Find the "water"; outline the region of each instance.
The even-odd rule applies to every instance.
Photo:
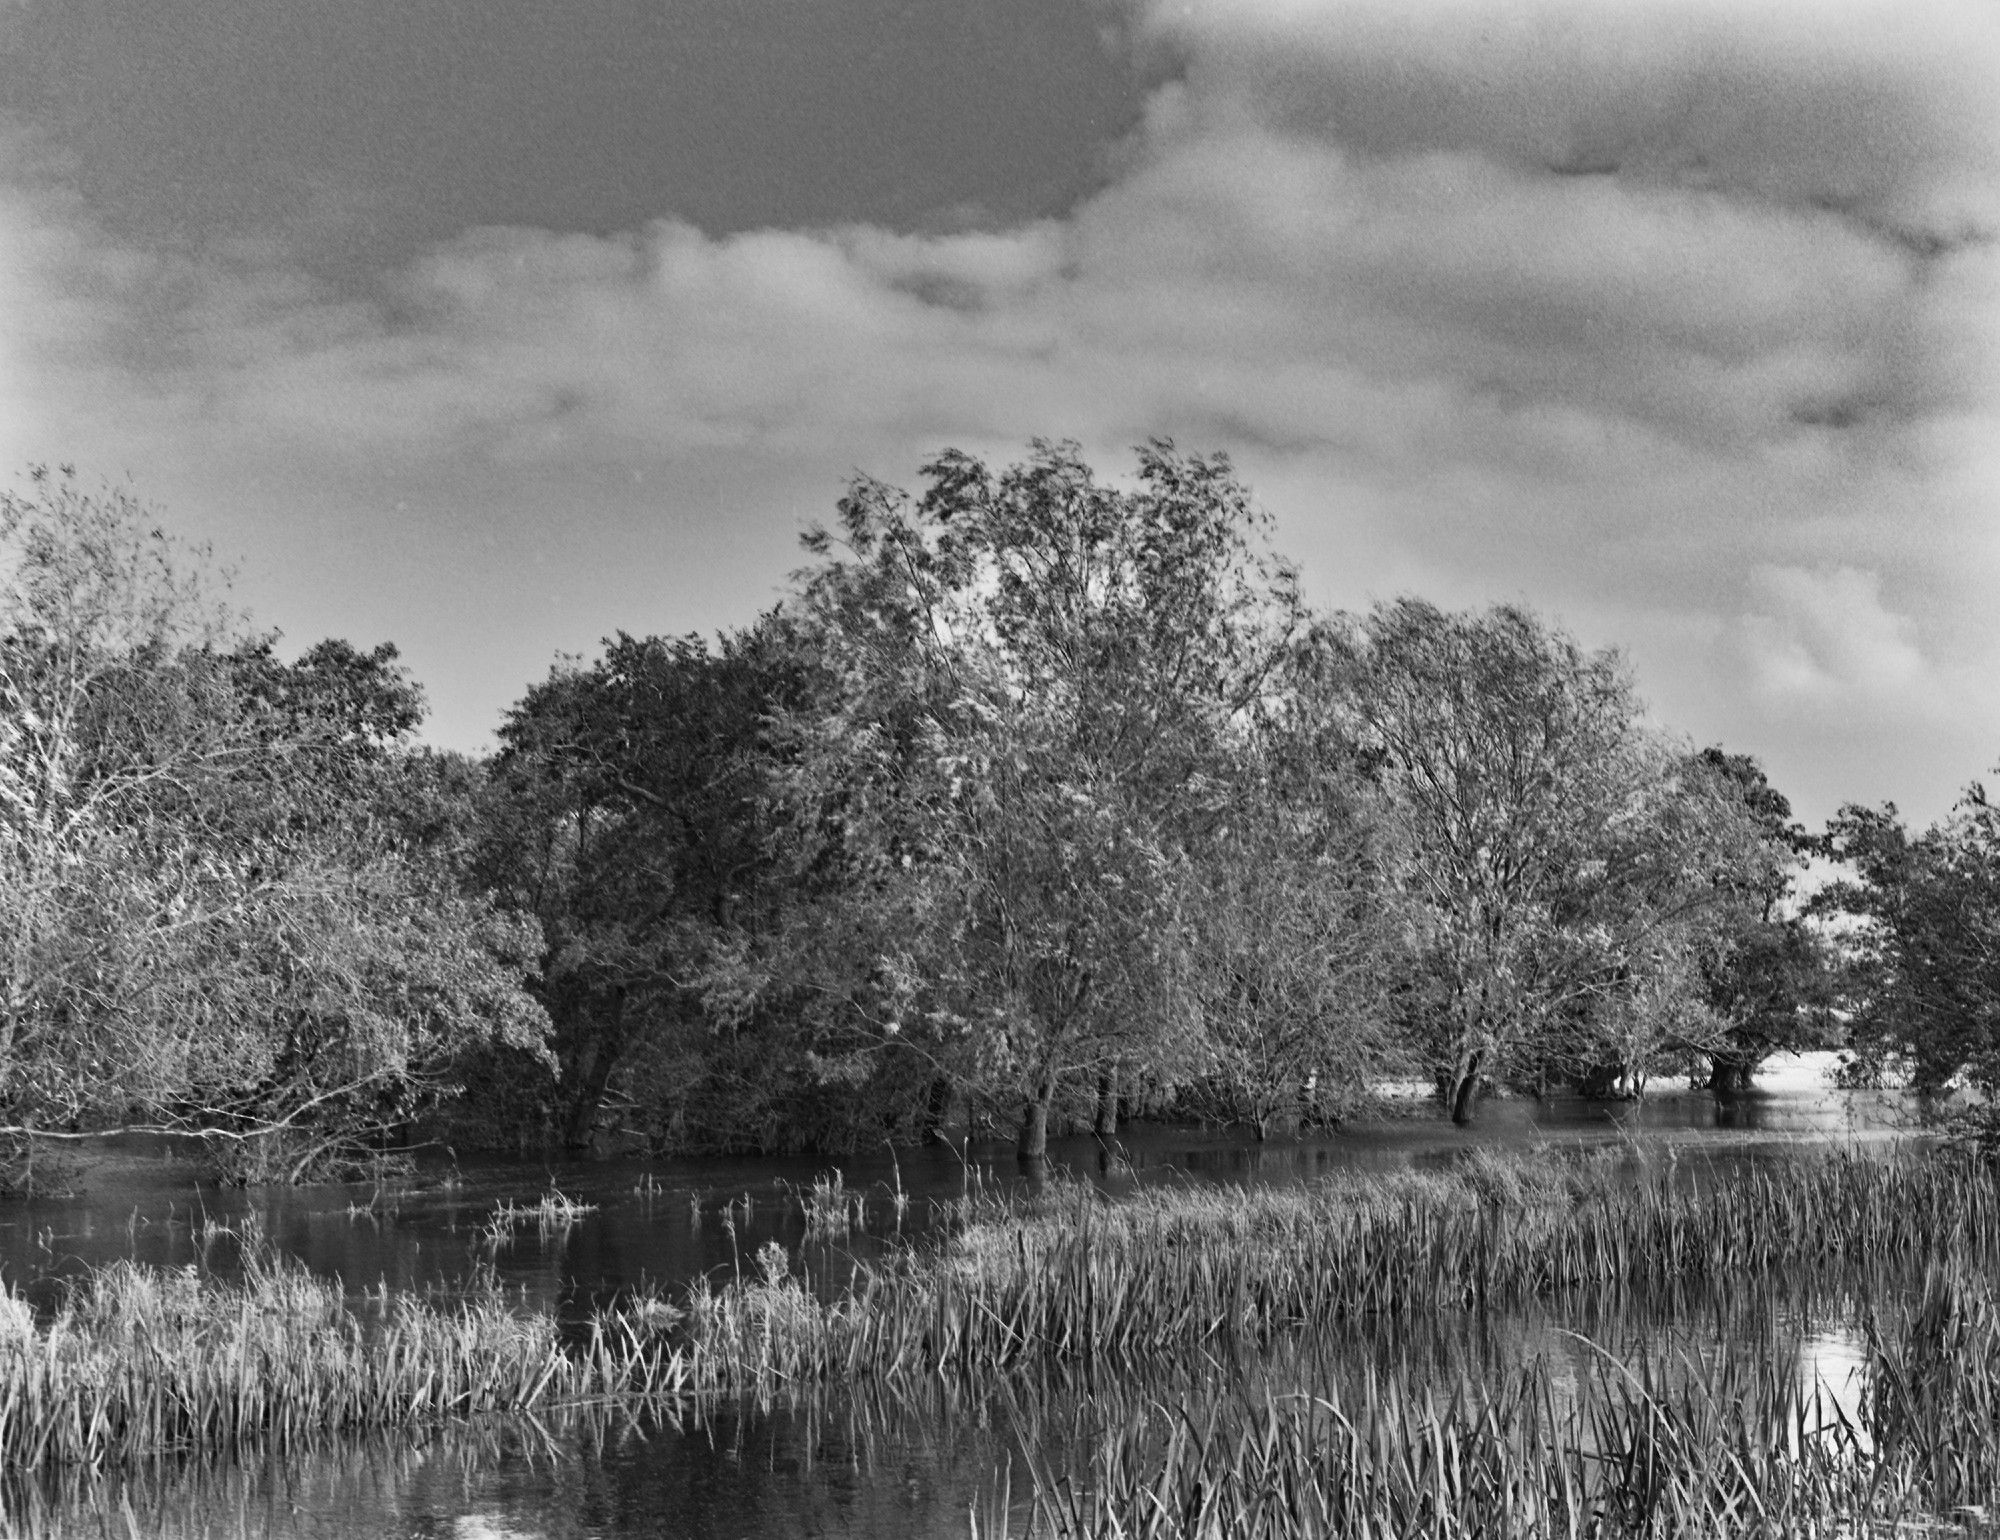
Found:
[[[44,1534],[535,1537],[919,1537],[967,1535],[969,1513],[1003,1503],[998,1474],[1059,1445],[1092,1387],[1051,1382],[987,1402],[830,1401],[808,1410],[726,1406],[682,1422],[571,1415],[546,1426],[456,1428],[415,1441],[345,1441],[288,1462],[211,1461],[105,1481],[50,1483],[19,1497],[0,1527]],[[247,1231],[359,1293],[369,1289],[455,1288],[489,1265],[517,1298],[575,1319],[635,1286],[752,1270],[755,1249],[775,1239],[825,1288],[884,1247],[923,1237],[935,1222],[935,1204],[974,1186],[1025,1180],[1006,1146],[975,1146],[825,1160],[502,1163],[426,1158],[407,1182],[246,1191],[206,1187],[153,1151],[131,1151],[87,1176],[79,1194],[0,1204],[0,1272],[47,1307],[68,1275],[124,1256],[167,1267],[201,1261],[227,1272]],[[1053,1162],[1114,1191],[1149,1182],[1277,1183],[1306,1181],[1337,1168],[1426,1164],[1474,1147],[1527,1148],[1543,1142],[1624,1146],[1637,1158],[1735,1161],[1786,1158],[1802,1146],[1899,1138],[1913,1111],[1896,1096],[1832,1091],[1809,1060],[1784,1066],[1757,1094],[1727,1102],[1689,1091],[1616,1106],[1571,1099],[1490,1102],[1472,1129],[1454,1129],[1421,1111],[1306,1141],[1259,1143],[1238,1134],[1141,1127],[1110,1143],[1088,1138],[1052,1141]],[[1798,1351],[1801,1377],[1821,1377],[1846,1398],[1857,1345],[1838,1309],[1743,1299],[1698,1304],[1690,1321],[1660,1312],[1643,1326],[1714,1343],[1777,1333]],[[1496,1322],[1446,1322],[1418,1346],[1441,1363],[1471,1369],[1535,1352],[1573,1352],[1568,1320],[1525,1313]],[[866,1204],[866,1227],[832,1241],[809,1241],[799,1194],[838,1165],[845,1189]],[[596,1211],[544,1234],[529,1226],[496,1247],[487,1227],[497,1204],[530,1202],[553,1190]]]

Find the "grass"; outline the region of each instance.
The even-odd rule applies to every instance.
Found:
[[[85,1278],[47,1324],[38,1324],[22,1297],[0,1290],[0,1468],[22,1470],[51,1465],[99,1467],[141,1456],[257,1441],[278,1447],[345,1430],[422,1425],[482,1413],[519,1413],[602,1397],[640,1401],[678,1396],[686,1390],[685,1358],[666,1338],[679,1313],[663,1314],[656,1302],[595,1319],[581,1343],[564,1345],[553,1317],[509,1311],[492,1284],[451,1305],[405,1294],[385,1296],[379,1321],[367,1322],[346,1307],[339,1287],[267,1252],[251,1252],[240,1283],[188,1269],[165,1271],[120,1262]]]
[[[818,1175],[807,1189],[794,1191],[805,1221],[805,1236],[808,1241],[829,1241],[846,1238],[855,1231],[866,1231],[868,1219],[866,1194],[848,1189],[840,1168],[834,1168],[830,1175]]]
[[[1887,1160],[1837,1154],[1733,1174],[1617,1169],[1604,1162],[1524,1161],[1503,1172],[1482,1161],[1445,1173],[1413,1173],[1287,1189],[1156,1189],[1114,1204],[1081,1183],[1035,1197],[978,1195],[956,1204],[954,1239],[942,1249],[895,1254],[825,1302],[793,1280],[747,1275],[690,1300],[691,1371],[706,1389],[755,1389],[762,1377],[787,1385],[957,1372],[978,1380],[1056,1361],[1120,1365],[1229,1340],[1256,1345],[1296,1331],[1461,1310],[1510,1310],[1530,1301],[1613,1300],[1788,1271],[1904,1267],[1950,1253],[2000,1257],[2000,1188],[1988,1166],[1943,1154]]]
[[[1591,1350],[1579,1370],[1539,1358],[1491,1380],[1440,1386],[1416,1374],[1372,1372],[1351,1387],[1254,1398],[1225,1392],[1175,1408],[1099,1404],[1089,1422],[1053,1444],[1070,1452],[1031,1462],[1032,1505],[1020,1533],[1070,1540],[1329,1540],[1333,1537],[1529,1536],[1560,1540],[1618,1536],[1842,1536],[1968,1532],[1967,1491],[1937,1487],[1916,1448],[1849,1419],[1821,1387],[1801,1388],[1794,1363],[1781,1358],[1699,1360],[1655,1345],[1633,1360]],[[973,1533],[993,1537],[1017,1532],[995,1509]],[[1981,1492],[1990,1491],[1994,1470],[1989,1437]]]
[[[1114,1205],[1081,1184],[1030,1197],[983,1194],[957,1204],[952,1243],[878,1268],[826,1301],[768,1257],[758,1276],[693,1292],[687,1325],[692,1382],[710,1390],[806,1391],[829,1384],[1019,1383],[1081,1366],[1091,1375],[1086,1420],[1056,1444],[1094,1457],[1034,1467],[1033,1533],[1087,1540],[1169,1536],[1502,1535],[1858,1534],[1974,1528],[2000,1499],[2000,1309],[1988,1279],[2000,1250],[2000,1187],[1991,1167],[1954,1153],[1879,1159],[1835,1154],[1746,1171],[1627,1170],[1609,1160],[1472,1160],[1451,1170],[1280,1190],[1160,1189]],[[1582,1365],[1513,1361],[1445,1384],[1433,1366],[1365,1364],[1362,1382],[1301,1392],[1258,1365],[1274,1344],[1390,1336],[1417,1322],[1513,1315],[1541,1303],[1578,1316],[1705,1291],[1719,1300],[1759,1279],[1833,1279],[1868,1310],[1867,1400],[1854,1414],[1779,1354],[1725,1350],[1612,1354],[1577,1337]],[[1131,1406],[1119,1387],[1147,1384],[1162,1363],[1207,1360],[1230,1388],[1200,1413]]]
[[[482,1231],[488,1246],[496,1250],[512,1243],[518,1231],[533,1225],[542,1237],[571,1228],[585,1217],[598,1211],[596,1205],[575,1201],[555,1189],[534,1203],[518,1205],[505,1200],[495,1207]]]
[[[1943,1152],[1876,1159],[1836,1153],[1739,1171],[1636,1165],[1623,1156],[1470,1158],[1448,1169],[1345,1178],[1291,1189],[1165,1188],[1115,1202],[1079,1183],[1030,1195],[972,1192],[948,1209],[943,1241],[893,1253],[833,1288],[811,1281],[776,1242],[673,1303],[653,1294],[604,1315],[567,1343],[550,1317],[508,1310],[492,1286],[456,1302],[386,1294],[373,1322],[349,1312],[336,1288],[254,1250],[242,1282],[121,1265],[90,1277],[50,1322],[36,1324],[21,1298],[0,1291],[0,1467],[107,1466],[150,1453],[311,1438],[601,1402],[672,1409],[740,1395],[801,1400],[930,1394],[950,1384],[979,1403],[1054,1381],[1079,1385],[1067,1438],[1026,1437],[1036,1532],[1085,1540],[1133,1536],[1871,1533],[1880,1522],[1945,1521],[2000,1498],[2000,1307],[1988,1278],[2000,1253],[2000,1181],[1976,1158]],[[1852,1412],[1816,1393],[1781,1353],[1756,1353],[1735,1330],[1616,1346],[1621,1310],[1696,1297],[1739,1301],[1751,1281],[1833,1279],[1865,1323],[1867,1390]],[[1478,1360],[1422,1351],[1425,1333],[1459,1321],[1467,1339],[1541,1312],[1588,1332],[1560,1356],[1505,1346]],[[852,1196],[831,1179],[802,1206],[852,1225]],[[584,1211],[566,1200],[501,1211],[513,1225]],[[1168,1392],[1161,1376],[1193,1363],[1211,1378]]]
[[[1943,1504],[1955,1510],[1990,1507],[1999,1498],[2000,1404],[2000,1306],[1990,1271],[1975,1273],[1955,1260],[1931,1264],[1916,1300],[1897,1323],[1895,1309],[1875,1311],[1868,1323],[1868,1421],[1874,1435],[1885,1447],[1902,1450]]]

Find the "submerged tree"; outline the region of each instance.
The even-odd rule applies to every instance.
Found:
[[[1701,959],[1707,1001],[1724,1031],[1708,1050],[1710,1088],[1725,1093],[1747,1090],[1757,1066],[1773,1054],[1833,1045],[1831,1014],[1833,977],[1830,950],[1795,888],[1808,857],[1819,852],[1822,843],[1792,821],[1790,803],[1769,781],[1754,759],[1712,747],[1702,752],[1701,761],[1723,786],[1734,789],[1760,836],[1761,857],[1739,868],[1736,890],[1712,945]]]
[[[1916,1089],[1934,1093],[1962,1081],[1980,1091],[1989,1110],[2000,1097],[2000,810],[1975,783],[1948,817],[1919,834],[1910,834],[1892,806],[1872,809],[1849,805],[1829,824],[1829,852],[1854,874],[1817,895],[1820,910],[1856,921],[1847,938],[1855,956],[1849,983],[1850,1039],[1861,1074],[1878,1076],[1891,1068],[1903,1069]]]
[[[1692,960],[1738,866],[1757,857],[1756,830],[1704,769],[1645,725],[1624,664],[1611,652],[1590,653],[1518,607],[1455,615],[1407,598],[1323,627],[1318,638],[1328,689],[1345,695],[1363,754],[1371,758],[1400,847],[1393,885],[1412,937],[1402,998],[1405,1029],[1455,1120],[1468,1119],[1481,1081],[1515,1078],[1539,1085],[1551,1074],[1638,1088],[1652,1058],[1665,1048],[1697,1049],[1717,1028],[1701,1003]]]
[[[1224,460],[1184,456],[1163,443],[1143,449],[1133,490],[1100,484],[1073,446],[1038,443],[1030,460],[997,473],[955,452],[928,466],[921,498],[863,481],[841,505],[841,541],[815,534],[794,607],[822,644],[840,694],[792,725],[800,751],[788,785],[818,843],[812,859],[845,862],[855,885],[907,891],[912,931],[884,962],[884,973],[910,981],[898,1030],[919,1033],[939,1065],[968,1086],[1021,1107],[1020,1152],[1041,1156],[1052,1110],[1064,1097],[1140,1067],[1169,1080],[1192,1064],[1199,1026],[1178,956],[1173,876],[1187,844],[1230,814],[1233,757],[1299,619],[1291,571],[1261,549],[1262,522]]]
[[[398,810],[418,762],[399,748],[422,703],[385,651],[366,656],[332,643],[287,666],[218,604],[200,557],[157,530],[143,508],[122,491],[93,496],[38,472],[31,493],[0,496],[0,927],[0,1110],[16,1130],[67,1130],[149,1118],[230,1140],[291,1147],[280,1171],[413,1112],[449,1083],[445,1065],[470,1042],[498,1035],[532,1046],[543,1019],[519,989],[524,950],[520,930],[456,887],[453,873]],[[364,696],[371,688],[389,703],[371,718]]]

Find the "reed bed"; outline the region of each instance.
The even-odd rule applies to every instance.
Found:
[[[1784,1537],[1985,1533],[1982,1510],[1936,1488],[1918,1451],[1851,1421],[1821,1386],[1802,1390],[1793,1363],[1783,1359],[1702,1361],[1655,1345],[1632,1361],[1595,1355],[1580,1368],[1539,1358],[1497,1379],[1441,1388],[1419,1376],[1370,1373],[1349,1387],[1252,1399],[1224,1393],[1182,1408],[1092,1405],[1067,1438],[1042,1443],[1068,1452],[1029,1461],[1032,1502],[1023,1523],[992,1505],[974,1540],[1019,1534],[1058,1540],[1307,1540],[1383,1537],[1465,1540],[1475,1536],[1575,1540],[1649,1536]]]
[[[770,1265],[718,1288],[698,1287],[688,1303],[689,1373],[705,1391],[956,1372],[980,1379],[1052,1362],[1133,1363],[1226,1340],[1255,1344],[1301,1330],[1450,1311],[1514,1309],[1529,1301],[1597,1301],[1801,1271],[1907,1270],[1947,1256],[2000,1257],[2000,1184],[1987,1164],[1945,1152],[1884,1159],[1838,1153],[1734,1173],[1644,1169],[1636,1174],[1554,1159],[1476,1163],[1465,1170],[1278,1190],[1163,1189],[1113,1203],[1080,1183],[1037,1197],[975,1197],[957,1206],[955,1234],[943,1247],[894,1255],[825,1301]]]
[[[164,1452],[257,1443],[278,1449],[333,1432],[413,1426],[485,1413],[522,1413],[596,1398],[645,1403],[682,1397],[690,1388],[685,1353],[667,1340],[679,1313],[644,1300],[640,1308],[596,1317],[579,1341],[564,1343],[552,1316],[512,1312],[491,1288],[450,1304],[404,1295],[386,1296],[378,1320],[367,1321],[347,1308],[338,1287],[269,1252],[251,1251],[240,1283],[187,1269],[163,1271],[121,1262],[84,1279],[45,1325],[18,1295],[0,1292],[0,1468],[23,1470],[54,1465],[97,1467]]]

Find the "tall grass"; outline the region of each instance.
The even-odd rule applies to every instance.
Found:
[[[511,1312],[491,1287],[453,1305],[402,1294],[385,1297],[380,1320],[369,1322],[347,1309],[339,1289],[296,1264],[253,1249],[239,1283],[188,1269],[163,1271],[120,1262],[81,1281],[47,1325],[37,1323],[23,1298],[0,1292],[0,1467],[18,1470],[54,1464],[94,1467],[153,1453],[260,1441],[278,1447],[331,1432],[421,1424],[487,1412],[523,1412],[593,1398],[648,1400],[680,1396],[689,1388],[685,1356],[665,1336],[678,1314],[645,1307],[597,1317],[580,1341],[564,1344],[552,1316]]]
[[[1337,1364],[1332,1358],[1290,1357],[1270,1375],[1213,1372],[1192,1385],[1129,1389],[1116,1380],[1076,1407],[1066,1427],[1040,1426],[1032,1400],[1018,1413],[1032,1496],[1024,1515],[991,1503],[972,1525],[975,1538],[1026,1534],[1053,1540],[1313,1540],[1345,1536],[1490,1537],[1989,1535],[2000,1531],[2000,1434],[1990,1417],[1999,1334],[1991,1279],[1964,1262],[1934,1269],[1922,1292],[1891,1320],[1877,1320],[1862,1374],[1871,1392],[1857,1401],[1803,1372],[1795,1351],[1733,1342],[1723,1353],[1705,1332],[1630,1341],[1614,1348],[1574,1339],[1566,1353],[1536,1355],[1496,1372],[1440,1378],[1426,1365]],[[1927,1380],[1932,1401],[1905,1393],[1909,1380]]]
[[[1904,1446],[1877,1443],[1820,1389],[1803,1390],[1788,1360],[1700,1359],[1654,1347],[1632,1361],[1594,1354],[1578,1371],[1539,1358],[1491,1381],[1440,1387],[1420,1377],[1371,1371],[1355,1385],[1259,1399],[1223,1394],[1175,1409],[1098,1404],[1055,1455],[1031,1463],[1032,1505],[1022,1532],[1058,1540],[1311,1540],[1365,1536],[1463,1540],[1468,1537],[1797,1536],[1939,1532],[1954,1500],[1940,1495]],[[980,1534],[1012,1534],[989,1517]]]
[[[565,1232],[590,1214],[597,1212],[597,1206],[572,1199],[557,1190],[553,1190],[534,1203],[517,1205],[508,1200],[496,1205],[481,1233],[490,1249],[497,1249],[511,1244],[517,1231],[532,1225],[545,1240],[554,1233]]]
[[[865,1193],[847,1189],[841,1169],[835,1167],[830,1176],[823,1174],[815,1178],[808,1189],[794,1190],[805,1220],[805,1232],[807,1240],[828,1241],[845,1238],[853,1232],[867,1229],[867,1197]]]
[[[1298,1330],[1463,1310],[1509,1310],[1529,1301],[1599,1301],[1792,1271],[1905,1267],[1948,1254],[2000,1258],[2000,1187],[1991,1168],[1961,1156],[1938,1154],[1883,1160],[1840,1154],[1741,1172],[1614,1171],[1601,1164],[1483,1162],[1464,1170],[1280,1190],[1163,1189],[1112,1204],[1081,1183],[1040,1197],[986,1196],[960,1202],[953,1239],[940,1249],[894,1255],[824,1302],[791,1279],[767,1273],[696,1291],[688,1307],[689,1373],[704,1390],[946,1373],[982,1378],[1050,1362],[1129,1363],[1227,1340],[1257,1344]]]
[[[1867,1326],[1869,1421],[1875,1437],[1885,1446],[1903,1451],[1942,1504],[1961,1511],[1993,1508],[2000,1490],[2000,1304],[1991,1270],[1974,1271],[1952,1258],[1928,1266],[1921,1291],[1905,1310],[1890,1304],[1872,1309]],[[1992,1512],[1995,1531],[2000,1533],[2000,1508]]]

